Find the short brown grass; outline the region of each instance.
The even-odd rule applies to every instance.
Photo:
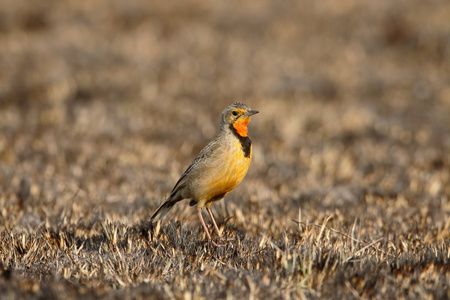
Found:
[[[316,3],[261,1],[214,2],[208,1],[166,1],[150,4],[146,1],[57,2],[44,0],[31,3],[20,1],[0,1],[0,252],[0,299],[56,298],[253,299],[341,299],[364,298],[387,299],[443,299],[450,297],[450,96],[449,1],[377,1],[365,4],[359,1],[320,1]],[[227,243],[222,247],[209,246],[194,211],[181,201],[161,223],[149,224],[148,217],[169,194],[174,183],[199,150],[214,136],[221,110],[238,99],[261,112],[251,120],[249,133],[254,143],[254,159],[246,180],[222,202],[212,207]]]

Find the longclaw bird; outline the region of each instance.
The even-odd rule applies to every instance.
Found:
[[[168,198],[153,214],[150,219],[152,222],[159,214],[159,219],[163,218],[176,203],[184,199],[190,199],[189,206],[196,206],[197,213],[203,227],[210,242],[214,244],[208,231],[202,216],[202,208],[205,207],[211,219],[220,240],[222,239],[221,234],[209,206],[214,202],[222,199],[240,184],[247,172],[251,163],[252,153],[252,146],[250,138],[248,136],[248,126],[251,116],[259,112],[256,110],[251,110],[249,106],[240,102],[235,102],[224,110],[221,115],[220,128],[218,135],[208,144],[204,147],[183,174],[175,185]]]

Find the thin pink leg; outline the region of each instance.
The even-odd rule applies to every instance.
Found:
[[[214,242],[213,242],[209,233],[206,226],[201,213],[201,208],[198,208],[197,210],[199,218],[206,233],[209,241],[213,243],[215,246],[219,246]]]
[[[213,223],[215,229],[218,235],[220,240],[222,240],[222,237],[218,227],[216,223],[212,213],[209,207],[206,207],[207,212],[208,212]]]

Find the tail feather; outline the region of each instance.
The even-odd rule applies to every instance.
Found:
[[[170,210],[175,204],[183,199],[183,197],[179,195],[181,194],[179,193],[172,193],[169,197],[153,214],[150,218],[150,221],[152,221],[159,215],[158,221],[159,220],[161,220]]]
[[[152,221],[159,215],[158,221],[159,220],[161,220],[170,210],[175,204],[177,202],[174,202],[167,200],[156,210],[150,218],[150,221]]]
[[[173,191],[166,201],[164,201],[161,205],[153,214],[150,218],[150,222],[154,222],[152,221],[159,215],[158,221],[159,220],[161,220],[170,210],[176,203],[184,199],[185,198],[181,195],[183,190],[179,189],[174,191]]]

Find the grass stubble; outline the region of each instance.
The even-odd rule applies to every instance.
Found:
[[[256,212],[244,218],[244,213],[236,206],[238,217],[225,218],[219,225],[228,241],[224,247],[209,245],[200,226],[169,219],[162,223],[151,224],[147,222],[117,222],[99,212],[86,221],[79,216],[62,214],[56,225],[42,224],[36,228],[16,229],[5,224],[1,234],[0,252],[2,297],[47,298],[109,297],[118,298],[210,298],[325,298],[346,297],[355,298],[390,297],[419,298],[443,298],[447,297],[450,268],[450,254],[448,230],[449,221],[441,229],[430,223],[426,211],[395,230],[384,233],[379,229],[399,224],[382,224],[387,221],[380,217],[374,220],[349,219],[339,211],[329,215],[318,214],[317,223],[302,220],[302,211],[297,212],[299,217],[286,226],[271,218],[248,226],[247,218],[257,219]],[[397,207],[386,210],[386,216]],[[423,230],[427,235],[420,235]]]

